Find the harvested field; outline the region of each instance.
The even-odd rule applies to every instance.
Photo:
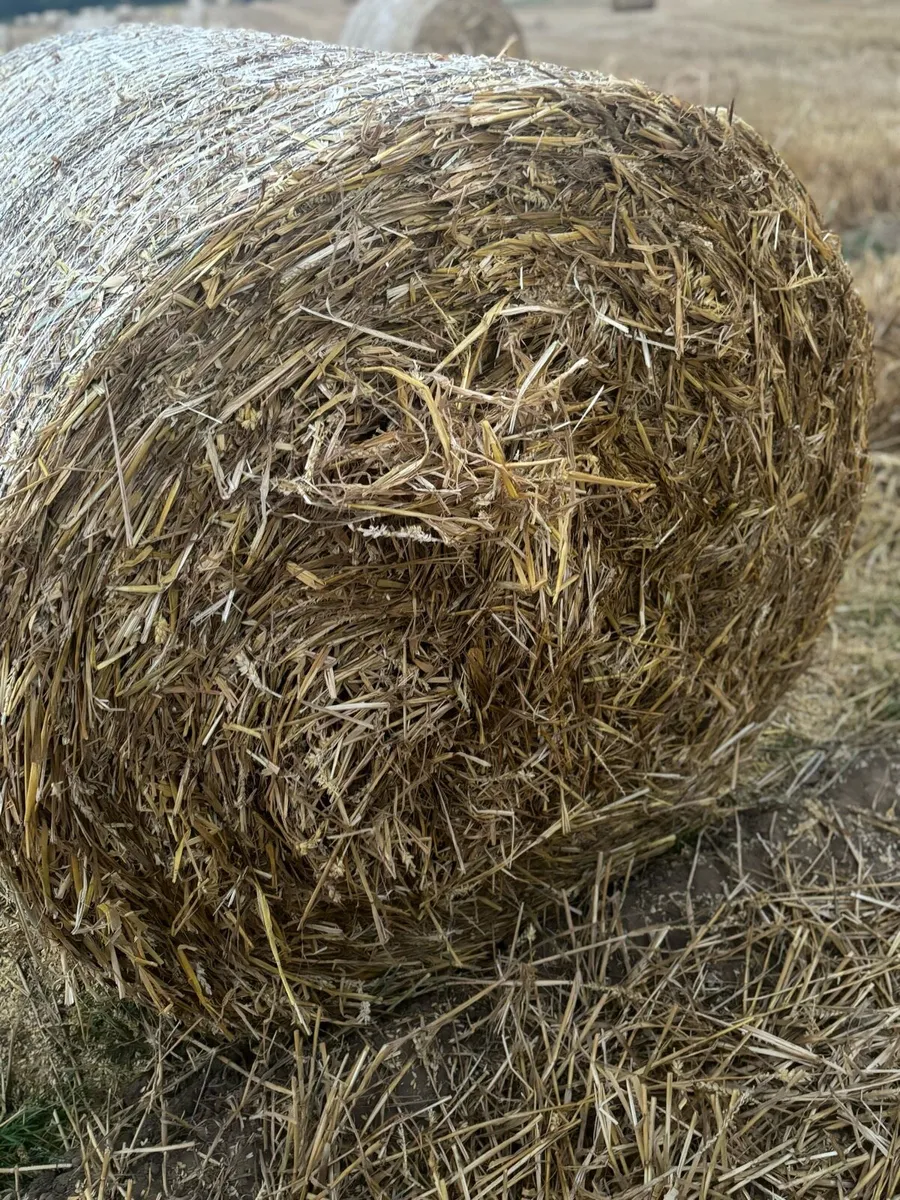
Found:
[[[809,671],[777,711],[753,756],[735,763],[734,817],[718,833],[690,841],[624,882],[599,870],[597,885],[540,915],[529,911],[490,967],[405,999],[384,1024],[227,1044],[122,1007],[53,955],[32,956],[33,935],[6,903],[0,939],[0,1194],[52,1200],[246,1200],[364,1200],[494,1200],[700,1199],[892,1200],[900,1191],[896,1120],[900,1065],[898,929],[900,738],[900,465],[896,412],[900,157],[897,93],[900,29],[892,0],[759,0],[661,0],[653,12],[613,13],[594,3],[514,5],[534,57],[641,78],[701,103],[732,105],[772,140],[808,181],[827,220],[839,229],[873,317],[880,397],[874,424],[874,477],[836,609]],[[337,39],[347,8],[312,0],[261,0],[250,5],[163,10],[188,24],[239,24],[302,36]],[[7,42],[29,39],[43,27],[21,25]]]
[[[221,1047],[175,1027],[145,1028],[143,1050],[151,1066],[111,1111],[79,1112],[58,1161],[84,1158],[84,1166],[32,1184],[25,1193],[34,1200],[65,1200],[69,1197],[117,1196],[328,1197],[335,1200],[526,1197],[731,1197],[856,1195],[870,1200],[895,1194],[900,1163],[893,1138],[900,1075],[896,1023],[900,763],[873,752],[858,757],[837,781],[825,765],[787,802],[779,798],[619,884],[599,863],[595,884],[561,911],[556,928],[524,924],[490,971],[425,991],[377,1024],[347,1033],[319,1028],[311,1039],[282,1037]]]
[[[874,247],[870,244],[855,265],[856,284],[869,310],[873,325],[876,362],[876,385],[877,403],[870,422],[870,434],[873,446],[876,450],[900,453],[900,251],[883,251],[876,240]]]

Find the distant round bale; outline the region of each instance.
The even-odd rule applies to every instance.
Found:
[[[342,45],[376,51],[497,56],[505,52],[508,57],[524,58],[526,54],[524,37],[518,22],[501,0],[359,0],[347,18],[341,38]]]
[[[0,749],[0,865],[42,927],[129,992],[235,1029],[278,1007],[302,1023],[314,1009],[349,1021],[443,966],[475,963],[543,889],[573,887],[597,861],[653,853],[710,814],[747,746],[801,668],[826,618],[861,502],[871,365],[868,326],[845,265],[800,183],[747,125],[616,80],[520,63],[382,57],[245,32],[123,27],[31,45],[0,61],[0,231]]]

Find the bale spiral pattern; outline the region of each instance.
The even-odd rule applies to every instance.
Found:
[[[0,864],[53,935],[156,1004],[252,1026],[274,1002],[304,1021],[313,1006],[349,1018],[443,964],[469,963],[512,924],[532,889],[573,884],[598,852],[648,854],[708,812],[743,747],[800,669],[825,619],[860,504],[871,362],[865,318],[837,249],[791,172],[747,126],[615,80],[522,63],[388,58],[238,31],[123,28],[26,46],[0,62],[1,229],[0,412],[4,452],[0,478]]]

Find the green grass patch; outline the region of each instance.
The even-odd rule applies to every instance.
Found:
[[[6,1169],[59,1161],[66,1151],[56,1107],[51,1105],[36,1103],[23,1107],[16,1111],[0,1116],[0,1169]]]

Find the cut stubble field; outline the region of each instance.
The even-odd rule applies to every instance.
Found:
[[[900,19],[894,0],[662,0],[655,11],[615,15],[600,3],[515,5],[533,58],[640,79],[695,103],[731,107],[768,137],[806,181],[827,221],[840,231],[875,325],[879,402],[873,425],[873,480],[839,601],[812,668],[779,711],[751,760],[736,764],[730,817],[720,832],[689,843],[624,881],[606,876],[602,859],[593,888],[543,916],[525,915],[516,939],[499,948],[494,969],[475,979],[443,981],[361,1031],[321,1028],[311,1040],[274,1033],[265,1044],[225,1046],[136,1010],[71,972],[0,896],[0,1195],[53,1198],[243,1197],[354,1200],[361,1197],[556,1200],[614,1196],[666,1200],[798,1196],[885,1200],[900,1193],[897,913],[900,907]],[[192,23],[227,24],[331,41],[337,40],[347,7],[333,0],[264,0],[246,5],[196,9]]]

